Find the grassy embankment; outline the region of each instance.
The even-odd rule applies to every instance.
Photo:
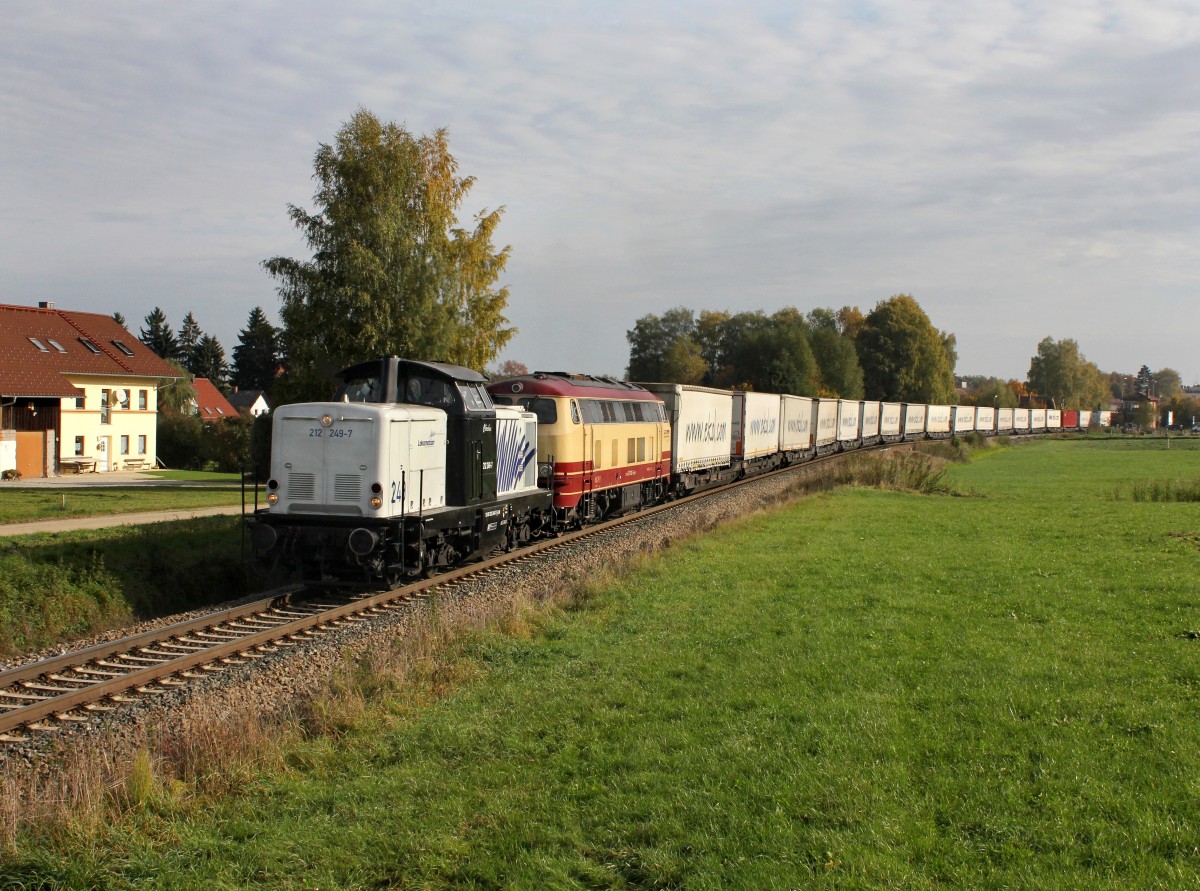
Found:
[[[12,655],[127,625],[132,621],[161,616],[237,597],[261,587],[260,581],[247,573],[241,564],[241,518],[223,516],[147,525],[0,538],[0,656]]]
[[[68,821],[26,835],[0,866],[13,880],[48,887],[588,887],[787,888],[817,883],[834,887],[1181,887],[1200,882],[1200,606],[1195,595],[1200,504],[1132,501],[1131,481],[1200,477],[1200,450],[1136,443],[1044,442],[990,453],[947,474],[964,498],[857,489],[822,495],[672,549],[564,611],[531,617],[508,631],[465,639],[455,661],[430,674],[429,685],[396,684],[380,671],[349,676],[341,697],[370,697],[367,707],[334,725],[341,739],[320,735],[284,748],[271,771],[253,772],[241,794],[210,798],[197,786],[157,780],[149,760],[139,765],[103,820]]]

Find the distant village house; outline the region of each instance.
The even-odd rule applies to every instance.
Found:
[[[158,388],[181,377],[179,371],[155,354],[109,315],[61,310],[47,302],[35,307],[0,304],[0,471],[16,470],[22,476],[47,477],[66,472],[105,472],[153,466],[155,462]]]

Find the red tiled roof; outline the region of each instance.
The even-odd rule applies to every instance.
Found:
[[[196,394],[197,410],[201,420],[211,420],[237,416],[238,412],[212,383],[207,378],[194,378],[193,385]]]
[[[180,372],[155,354],[115,320],[105,315],[44,308],[0,304],[0,397],[70,397],[79,395],[79,391],[66,379],[65,373],[178,379]],[[98,351],[91,350],[83,341],[91,343]]]

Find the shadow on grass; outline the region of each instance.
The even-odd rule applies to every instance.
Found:
[[[10,655],[105,631],[134,621],[151,619],[232,599],[263,588],[265,583],[244,568],[241,558],[241,521],[239,517],[216,517],[174,522],[0,540],[0,655]]]

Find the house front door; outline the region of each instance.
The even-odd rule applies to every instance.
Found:
[[[45,433],[39,432],[17,431],[16,436],[16,448],[17,464],[16,468],[22,477],[31,478],[43,477],[45,462]]]
[[[109,458],[111,450],[111,436],[100,436],[97,441],[96,472],[106,472],[110,469]]]

